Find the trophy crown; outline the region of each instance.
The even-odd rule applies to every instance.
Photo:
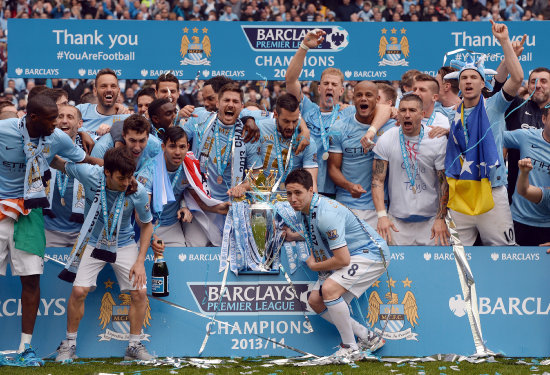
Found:
[[[258,174],[256,176],[250,172],[253,172],[250,170],[247,172],[246,177],[249,181],[251,185],[252,190],[254,191],[267,192],[271,192],[274,185],[275,185],[277,176],[277,171],[273,170],[270,171],[268,176],[266,177],[263,169],[260,169]]]

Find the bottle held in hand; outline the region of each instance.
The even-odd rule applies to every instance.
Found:
[[[162,255],[158,257],[155,257],[155,261],[152,270],[152,295],[156,297],[165,297],[169,295],[168,283],[169,277],[169,273],[167,265],[165,260]],[[156,241],[160,244],[162,244],[162,240]]]

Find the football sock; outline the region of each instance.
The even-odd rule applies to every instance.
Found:
[[[340,334],[343,344],[349,345],[353,348],[357,348],[354,333],[352,327],[350,315],[348,305],[341,296],[337,299],[333,300],[325,300],[324,302],[328,310],[328,312],[333,323],[336,327]]]

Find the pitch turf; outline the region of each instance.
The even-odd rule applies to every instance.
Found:
[[[59,364],[47,361],[44,367],[36,368],[0,367],[0,375],[36,374],[89,375],[102,373],[115,374],[154,375],[169,374],[260,375],[270,374],[277,375],[320,375],[371,374],[375,375],[422,374],[448,375],[453,374],[461,375],[498,374],[504,375],[539,374],[550,373],[550,366],[540,366],[537,360],[522,359],[529,364],[517,364],[518,359],[499,359],[497,363],[489,363],[473,364],[465,362],[458,363],[448,362],[436,362],[393,364],[381,362],[357,362],[353,365],[334,365],[305,367],[281,366],[261,367],[271,359],[265,358],[259,359],[239,360],[235,363],[225,363],[206,369],[200,369],[195,367],[175,368],[168,366],[157,367],[132,364],[120,364],[121,358],[110,358],[106,359],[80,359],[79,363],[67,364]]]

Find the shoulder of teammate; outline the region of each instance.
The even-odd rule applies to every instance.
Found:
[[[49,136],[50,144],[52,148],[50,155],[51,159],[56,153],[60,156],[75,162],[79,162],[83,160],[86,156],[85,151],[75,144],[71,138],[64,132],[60,129],[56,128],[53,133]]]
[[[152,218],[151,207],[149,201],[149,195],[145,187],[138,181],[138,186],[137,191],[129,196],[133,203],[135,209],[139,217],[139,221],[142,223],[148,223],[152,221],[153,217]]]
[[[95,112],[97,106],[96,104],[88,103],[82,103],[84,104],[80,104],[76,105],[76,108],[78,108],[82,114],[83,120],[85,120],[85,116],[89,113],[88,112],[93,110]]]
[[[503,146],[509,148],[520,148],[522,141],[527,138],[531,134],[530,129],[515,129],[517,130],[503,132]]]
[[[259,129],[262,137],[270,134],[274,131],[276,131],[276,124],[275,119],[271,118],[261,119],[257,124],[257,126]]]
[[[310,98],[305,95],[302,95],[302,100],[300,104],[300,109],[301,113],[303,116],[309,112],[315,110],[316,110],[320,107],[315,103],[313,103],[310,99]]]
[[[399,129],[398,125],[393,127],[391,127],[380,136],[377,140],[374,146],[373,151],[378,159],[388,160],[389,157],[388,152],[388,147],[392,142],[396,142],[398,137],[397,136]]]
[[[82,163],[67,162],[65,168],[67,176],[77,179],[86,188],[95,190],[99,189],[100,183],[103,173],[103,167],[97,165],[93,165]]]
[[[145,189],[149,194],[152,193],[153,177],[154,179],[155,173],[155,163],[148,163],[142,168],[141,168],[136,177],[136,179]]]
[[[107,150],[113,147],[114,147],[114,142],[110,133],[106,133],[108,134],[103,135],[95,144],[93,149],[92,150],[91,155],[92,157],[103,158]]]

